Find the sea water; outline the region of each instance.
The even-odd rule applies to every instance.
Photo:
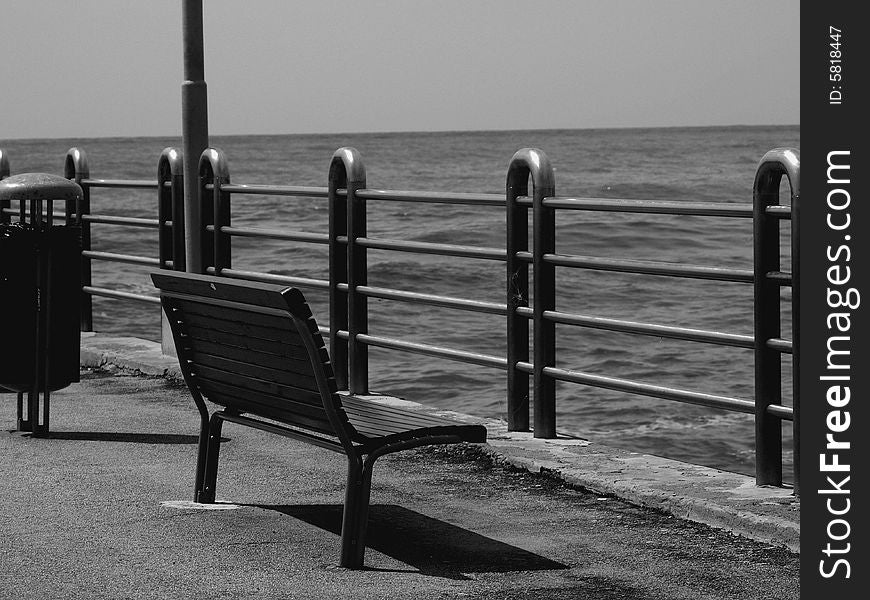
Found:
[[[514,152],[526,146],[544,150],[555,169],[557,196],[751,204],[754,172],[763,153],[778,146],[799,148],[798,126],[736,127],[246,136],[212,136],[209,143],[227,153],[232,183],[325,186],[331,156],[338,147],[353,146],[361,153],[367,172],[367,187],[377,189],[504,193],[507,166]],[[586,438],[639,451],[746,473],[754,473],[753,416],[559,382],[557,386],[557,427]],[[561,268],[557,268],[557,309],[565,312],[752,335],[752,285]],[[557,367],[746,399],[753,398],[753,351],[559,325]],[[561,254],[664,261],[744,269],[752,269],[752,220],[561,211],[557,217],[556,250]],[[505,371],[374,348],[370,349],[370,389],[457,411],[504,418],[506,410]],[[505,217],[503,208],[367,201],[368,237],[505,248]],[[501,303],[505,301],[504,262],[368,250],[369,285]],[[13,172],[62,172],[65,151],[74,146],[86,151],[92,179],[156,179],[157,158],[164,147],[181,147],[179,138],[9,140],[0,143],[9,156]],[[505,353],[505,318],[370,298],[370,333],[499,356]],[[327,246],[246,238],[233,238],[233,268],[327,280]],[[328,214],[324,199],[233,195],[233,225],[326,233]],[[159,340],[160,324],[157,306],[94,297],[94,326],[98,330]],[[156,230],[94,224],[92,249],[157,257]],[[157,196],[150,190],[93,189],[92,213],[155,218]],[[145,267],[94,261],[93,285],[154,295]],[[327,324],[326,292],[306,291],[319,322]],[[785,462],[791,464],[790,423],[785,423]],[[790,369],[784,360],[784,390],[789,390]],[[789,332],[790,312],[785,309],[782,331]]]

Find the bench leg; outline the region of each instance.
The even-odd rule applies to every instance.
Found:
[[[215,493],[221,436],[223,420],[218,412],[211,416],[209,427],[209,432],[203,477],[202,488],[198,495],[197,502],[204,503],[213,503],[215,500]]]
[[[207,413],[201,416],[201,427],[199,435],[198,449],[193,502],[199,502],[200,495],[203,489],[209,433],[209,422]]]
[[[363,568],[365,545],[365,538],[370,500],[373,459],[364,461],[359,456],[350,456],[348,462],[348,477],[341,536],[341,555],[340,566],[353,569]]]

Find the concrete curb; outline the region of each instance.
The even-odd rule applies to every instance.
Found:
[[[450,416],[463,421],[484,424],[488,430],[488,442],[481,447],[497,462],[534,472],[551,475],[570,485],[613,496],[641,506],[654,508],[683,519],[704,524],[755,540],[786,548],[795,553],[799,552],[800,524],[800,502],[789,489],[755,485],[754,479],[747,476],[624,450],[565,435],[553,440],[534,439],[530,433],[508,432],[504,421],[440,410],[399,398],[371,395],[373,401],[389,404],[397,404],[423,412]],[[135,374],[182,379],[176,358],[162,356],[159,343],[130,337],[115,337],[103,334],[82,334],[81,366],[95,368],[115,368]]]

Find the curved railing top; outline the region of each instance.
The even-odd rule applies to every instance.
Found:
[[[342,147],[335,151],[331,159],[329,171],[329,181],[331,185],[335,181],[337,187],[347,187],[360,188],[365,186],[366,182],[366,172],[361,155],[358,150],[352,147]],[[339,170],[340,166],[343,170],[343,172]]]
[[[798,149],[781,147],[770,150],[762,157],[757,168],[754,186],[755,193],[777,193],[782,175],[786,176],[790,185],[793,204],[800,195],[800,153]]]
[[[199,160],[198,173],[201,178],[206,178],[213,181],[216,185],[225,184],[230,182],[230,177],[228,163],[225,153],[219,149],[210,147],[203,151]]]
[[[183,173],[183,155],[181,150],[173,147],[167,147],[162,151],[158,161],[158,178],[165,180],[171,177],[181,176]]]
[[[77,182],[90,177],[88,161],[85,151],[74,146],[68,150],[65,160],[64,167],[64,177],[68,179],[73,179]]]
[[[512,189],[515,195],[527,195],[527,179],[531,176],[535,198],[541,198],[555,196],[555,173],[548,157],[542,150],[535,148],[523,148],[514,154],[509,164],[507,179],[507,186],[510,196]]]
[[[8,157],[6,152],[0,147],[0,179],[10,176],[10,167]]]

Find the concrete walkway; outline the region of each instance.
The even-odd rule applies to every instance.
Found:
[[[798,598],[798,555],[788,549],[797,531],[798,504],[781,490],[759,490],[732,475],[610,449],[569,438],[547,443],[507,433],[492,421],[489,445],[414,450],[382,458],[375,469],[366,571],[350,571],[337,568],[345,467],[344,456],[230,423],[225,426],[217,510],[203,510],[190,502],[199,418],[186,390],[170,377],[131,376],[131,370],[162,375],[173,363],[156,359],[152,343],[96,337],[86,339],[82,360],[107,367],[52,395],[51,438],[41,440],[14,431],[14,396],[7,394],[0,433],[3,525],[0,531],[0,598],[410,598],[765,599]],[[756,522],[759,539],[725,532],[743,528]],[[551,472],[543,477],[514,465]],[[698,522],[719,520],[714,529]],[[637,505],[658,505],[659,511]]]

